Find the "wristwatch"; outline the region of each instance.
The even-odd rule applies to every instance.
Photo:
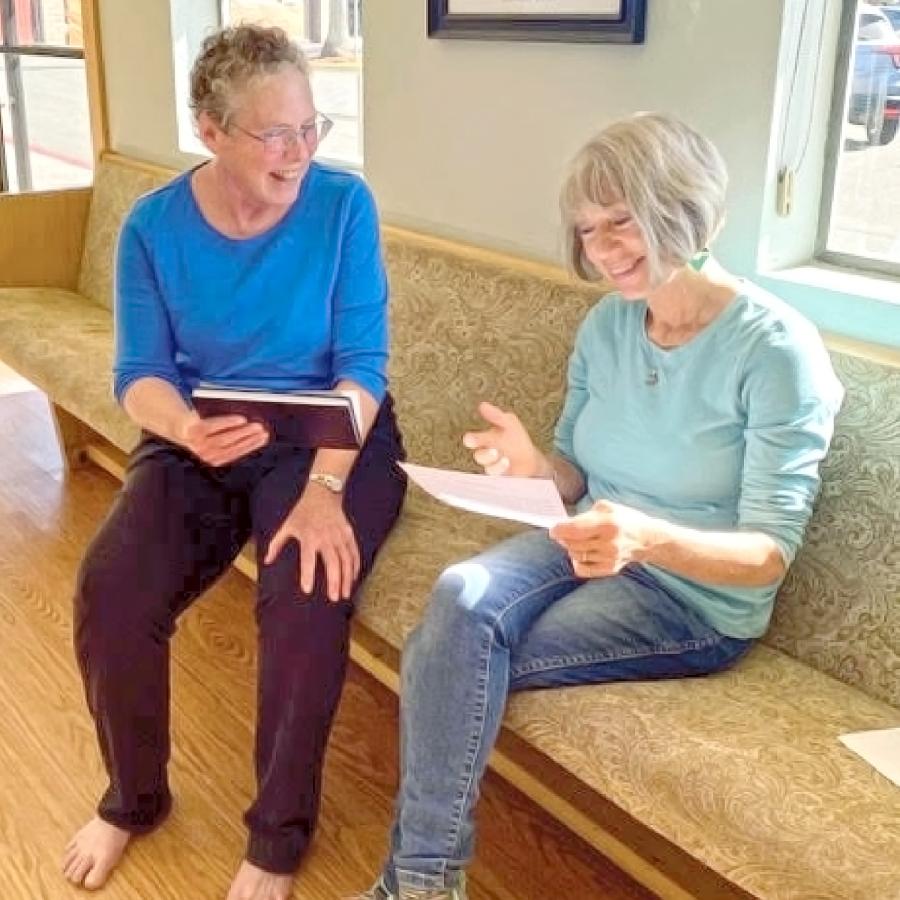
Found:
[[[344,488],[344,480],[337,476],[329,473],[311,473],[308,478],[308,481],[318,484],[335,494],[341,494]]]

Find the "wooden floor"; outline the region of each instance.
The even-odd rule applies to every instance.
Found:
[[[72,830],[89,815],[105,782],[72,656],[70,599],[76,567],[84,547],[115,493],[117,484],[99,469],[89,468],[64,477],[53,437],[46,400],[0,370],[0,796],[0,899],[5,900],[61,900],[86,894],[65,884],[58,873],[57,859]],[[254,684],[254,637],[251,582],[233,571],[184,617],[173,646],[173,758],[170,772],[177,805],[162,830],[136,842],[102,896],[111,900],[222,900],[246,839],[240,817],[252,793],[251,760]],[[360,670],[352,667],[329,751],[319,835],[296,883],[295,898],[335,900],[368,886],[382,858],[397,775],[397,698]],[[649,900],[647,893],[509,786],[489,774],[480,811],[480,841],[471,879],[473,900],[593,900]]]

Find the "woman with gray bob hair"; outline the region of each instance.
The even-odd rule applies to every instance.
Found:
[[[566,261],[571,270],[580,278],[590,281],[598,279],[598,273],[587,258],[578,233],[577,218],[581,209],[590,204],[610,205],[617,201],[625,201],[644,237],[651,271],[659,276],[667,264],[683,266],[697,253],[710,245],[724,224],[726,192],[728,179],[724,161],[716,147],[707,139],[673,117],[645,112],[615,123],[587,143],[572,161],[561,194],[561,207],[565,231]]]
[[[462,436],[477,465],[496,477],[511,475],[552,480],[575,514],[548,530],[527,531],[446,569],[435,584],[425,616],[404,647],[401,704],[401,780],[388,860],[365,900],[465,900],[465,871],[474,850],[474,810],[480,783],[511,691],[632,680],[695,676],[721,671],[737,663],[767,628],[778,587],[801,541],[819,483],[818,466],[828,446],[842,393],[816,328],[776,298],[725,271],[706,251],[723,223],[727,172],[712,143],[671,116],[641,114],[613,123],[585,145],[572,162],[560,197],[569,264],[580,277],[603,282],[611,289],[587,315],[577,334],[553,448],[538,449],[515,414],[483,401],[478,409],[488,426]]]

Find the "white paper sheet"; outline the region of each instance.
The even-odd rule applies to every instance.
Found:
[[[474,512],[522,522],[544,528],[549,528],[568,517],[566,510],[555,484],[549,479],[481,475],[401,463],[403,469],[413,481],[434,497],[450,505]]]
[[[839,736],[839,740],[851,750],[859,755],[883,775],[900,787],[900,727],[896,728],[883,729],[851,733]]]

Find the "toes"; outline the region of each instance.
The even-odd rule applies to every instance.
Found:
[[[83,883],[84,887],[90,890],[96,890],[103,886],[107,879],[113,867],[109,865],[102,865],[96,862],[84,879]]]
[[[89,856],[79,856],[72,860],[65,874],[68,879],[73,883],[77,885],[81,885],[93,866],[93,859]]]
[[[78,849],[74,844],[70,844],[65,849],[62,860],[62,869],[64,873],[67,873],[73,863],[80,855]]]

